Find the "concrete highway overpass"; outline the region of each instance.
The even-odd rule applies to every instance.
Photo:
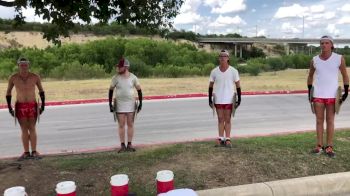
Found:
[[[285,50],[286,54],[290,54],[290,49],[293,48],[297,53],[299,48],[305,48],[307,45],[312,44],[319,44],[319,39],[294,38],[293,39],[265,38],[199,38],[198,43],[201,45],[210,44],[208,45],[229,49],[233,49],[235,55],[237,58],[237,54],[239,51],[239,57],[243,58],[242,57],[242,50],[244,47],[247,48],[251,47],[254,44],[277,44],[284,45]],[[334,44],[350,45],[350,39],[334,39]]]

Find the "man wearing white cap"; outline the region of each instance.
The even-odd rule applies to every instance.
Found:
[[[209,97],[209,105],[211,108],[215,107],[216,109],[218,120],[218,130],[219,136],[216,140],[216,147],[222,146],[231,147],[230,133],[231,131],[231,117],[234,93],[237,92],[238,98],[235,104],[236,109],[240,105],[241,101],[241,92],[239,75],[237,70],[233,67],[229,65],[229,52],[225,50],[221,50],[219,54],[219,66],[213,69],[210,74],[208,95]],[[214,96],[214,104],[213,101],[212,96]],[[214,95],[212,94],[214,90]]]
[[[132,141],[134,133],[134,113],[140,111],[142,107],[142,93],[140,84],[138,79],[133,73],[129,72],[130,63],[127,59],[121,58],[116,66],[118,73],[113,76],[110,87],[109,92],[109,102],[110,112],[116,112],[119,126],[118,127],[119,134],[121,145],[121,149],[117,152],[122,152],[127,151],[134,152],[135,150],[132,145]],[[114,89],[116,89],[117,111],[113,111],[112,101],[113,93]],[[135,112],[135,107],[134,88],[136,88],[138,94],[139,104],[137,110]],[[125,125],[127,125],[127,147],[125,144]]]
[[[349,79],[347,72],[345,60],[343,56],[333,52],[334,48],[333,39],[329,36],[323,36],[320,40],[321,53],[313,58],[310,63],[309,75],[307,81],[309,92],[309,98],[313,102],[316,116],[316,125],[317,141],[316,146],[311,152],[315,154],[320,154],[324,151],[330,157],[334,157],[335,155],[333,147],[334,128],[335,106],[336,96],[338,85],[338,71],[340,70],[343,79],[344,93],[341,98],[342,103],[348,97]],[[327,146],[323,146],[324,119],[326,119]],[[313,97],[310,97],[312,86],[314,89]],[[316,77],[314,82],[314,73]]]

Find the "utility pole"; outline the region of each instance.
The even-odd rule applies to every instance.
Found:
[[[302,31],[302,38],[304,38],[304,20],[305,16],[303,14],[303,18]]]

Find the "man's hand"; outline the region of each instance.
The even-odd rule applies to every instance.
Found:
[[[235,104],[235,108],[238,108],[239,107],[241,103],[241,99],[238,99]]]
[[[212,99],[213,87],[209,87],[208,91],[209,105],[212,109],[213,107],[213,103]]]
[[[312,99],[311,94],[312,85],[308,85],[308,99],[311,103],[312,100],[310,99]]]
[[[112,113],[114,112],[114,109],[112,104],[110,102],[109,106],[111,114]]]
[[[11,105],[11,101],[12,97],[11,95],[6,95],[6,99],[8,108],[10,114],[14,117],[14,111]]]
[[[139,113],[141,111],[142,107],[142,102],[140,102],[137,109],[137,113]]]
[[[344,94],[342,95],[341,102],[344,102],[346,99],[348,95],[348,93],[349,85],[344,85]]]
[[[14,109],[13,111],[12,107],[7,108],[9,109],[9,113],[12,114],[10,115],[14,117]]]
[[[43,106],[42,104],[41,107],[39,111],[40,115],[44,112],[45,108],[44,104]]]

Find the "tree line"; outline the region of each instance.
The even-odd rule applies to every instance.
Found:
[[[127,39],[110,37],[103,40],[94,41],[83,44],[66,44],[59,47],[55,46],[43,49],[33,48],[20,48],[5,49],[0,52],[0,78],[5,79],[17,71],[16,60],[20,57],[25,57],[29,59],[31,63],[31,70],[36,73],[45,78],[66,79],[78,79],[101,78],[109,77],[115,73],[115,65],[121,57],[127,57],[131,63],[130,71],[141,77],[178,77],[205,76],[209,75],[211,70],[218,64],[218,57],[217,52],[207,52],[198,49],[194,44],[184,43],[179,44],[172,41],[159,41],[145,38],[133,39]],[[312,55],[298,54],[290,55],[286,55],[279,57],[265,57],[266,55],[245,60],[235,58],[232,53],[230,59],[230,64],[238,69],[240,73],[247,73],[251,75],[257,75],[262,72],[283,70],[288,68],[297,69],[304,69],[308,68]],[[350,57],[345,55],[346,62],[350,63]],[[350,48],[344,48],[342,52],[348,52]]]

